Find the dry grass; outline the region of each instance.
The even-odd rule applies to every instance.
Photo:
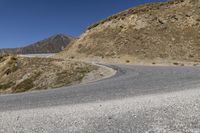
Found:
[[[93,70],[95,70],[98,68],[88,64],[72,61],[66,61],[58,59],[44,58],[27,58],[8,56],[4,56],[0,61],[0,75],[1,73],[0,82],[0,93],[14,93],[23,92],[31,90],[35,90],[53,88],[69,85],[74,83],[75,82],[80,82],[85,75],[86,74]]]

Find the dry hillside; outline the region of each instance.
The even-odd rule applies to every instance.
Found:
[[[0,56],[0,94],[3,93],[14,93],[27,91],[52,88],[64,86],[79,82],[84,78],[86,74],[92,71],[97,69],[97,67],[84,63],[77,62],[73,61],[65,61],[60,59],[42,58],[26,58],[10,56]]]
[[[175,0],[170,2],[150,4],[144,5],[129,9],[120,13],[114,15],[91,26],[82,34],[78,40],[70,44],[63,52],[58,55],[64,58],[96,57],[104,59],[116,59],[122,62],[131,62],[144,60],[152,62],[155,61],[175,61],[198,62],[200,61],[200,6],[200,0]]]

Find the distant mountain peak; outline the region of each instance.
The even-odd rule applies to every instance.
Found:
[[[50,37],[70,37],[65,35],[61,33],[59,34],[57,34]]]
[[[62,34],[64,33],[58,33],[60,34],[55,34],[55,35],[48,37],[53,39],[58,38],[68,38],[73,40],[74,38],[75,40],[75,37],[68,35]]]
[[[24,47],[18,48],[14,48],[0,49],[0,54],[29,54],[46,53],[57,53],[63,50],[74,38],[70,36],[67,36],[63,34],[57,34],[45,39],[32,44],[28,45]]]

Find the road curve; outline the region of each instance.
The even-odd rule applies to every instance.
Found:
[[[193,99],[189,98],[186,103],[178,103],[176,98],[184,100],[183,96],[187,93],[193,95],[199,94],[198,89],[196,90],[196,88],[200,87],[200,67],[185,67],[163,66],[143,66],[121,65],[107,65],[118,71],[115,76],[95,82],[50,90],[39,91],[17,94],[0,96],[0,133],[7,132],[85,132],[148,132],[152,131],[156,132],[158,129],[153,126],[154,118],[150,118],[151,114],[157,111],[152,109],[160,108],[161,110],[165,107],[177,104],[176,106],[185,104]],[[160,128],[167,131],[167,126],[171,124],[163,122],[168,122],[163,120]],[[170,100],[164,107],[163,103],[172,98],[176,97],[173,101]],[[158,116],[154,115],[160,118],[164,119],[163,112]],[[146,115],[150,115],[147,119]],[[28,120],[31,124],[27,124]],[[197,91],[196,93],[190,91]],[[154,112],[149,112],[150,110]]]

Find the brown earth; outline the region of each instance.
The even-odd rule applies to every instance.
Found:
[[[61,59],[41,58],[29,58],[23,57],[5,56],[1,56],[0,59],[0,94],[3,93],[15,93],[28,91],[33,90],[37,90],[44,89],[53,88],[70,85],[75,83],[79,83],[86,75],[88,73],[94,70],[98,70],[98,67],[84,63],[73,61],[65,61]]]
[[[97,58],[102,60],[106,60],[110,62],[125,63],[133,63],[142,62],[155,64],[164,62],[165,63],[170,62],[174,64],[178,62],[186,62],[198,63],[200,60],[200,13],[200,0],[175,0],[170,2],[150,4],[144,5],[129,9],[123,12],[114,15],[91,26],[80,36],[80,38],[69,45],[67,47],[64,51],[57,55],[57,57],[66,58]]]

